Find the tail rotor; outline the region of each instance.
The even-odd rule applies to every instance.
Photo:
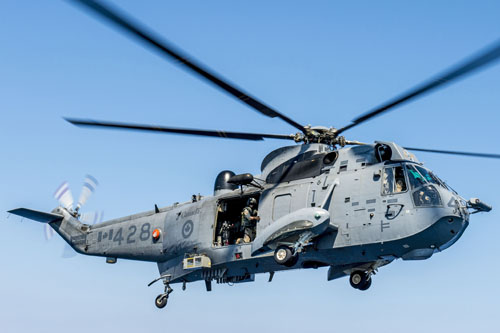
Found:
[[[77,213],[78,212],[80,208],[84,205],[90,196],[94,193],[97,186],[98,186],[98,182],[94,177],[90,175],[86,175],[82,189],[76,208]]]
[[[79,212],[81,208],[88,200],[95,190],[98,185],[98,181],[92,175],[86,175],[80,196],[77,203],[76,208],[73,209],[74,205],[74,201],[68,182],[63,182],[57,189],[54,194],[55,199],[59,202],[62,207],[69,211],[72,215],[83,223],[89,225],[93,225],[103,221],[103,211],[87,212],[81,213]],[[49,224],[45,224],[44,229],[44,234],[46,241],[50,241],[53,237],[55,233],[54,229]],[[77,253],[66,243],[62,255],[63,258],[67,258],[74,257]]]
[[[44,225],[44,233],[46,241],[49,241],[54,236],[55,232],[53,228],[47,223],[45,224]]]
[[[80,217],[80,221],[85,224],[92,225],[102,222],[104,218],[104,212],[102,211],[95,211],[93,212],[88,212],[82,213]]]
[[[79,220],[83,223],[89,225],[93,225],[102,222],[104,214],[103,211],[97,211],[93,212],[86,212],[79,215]],[[71,258],[76,256],[77,254],[71,247],[69,244],[65,243],[65,244],[62,255],[60,255],[64,258]],[[50,228],[52,230],[53,234],[54,232],[51,227],[47,224],[46,223],[46,227]]]
[[[58,188],[55,192],[54,195],[55,199],[58,200],[62,207],[66,208],[67,210],[72,211],[74,202],[73,198],[68,182],[64,181]]]

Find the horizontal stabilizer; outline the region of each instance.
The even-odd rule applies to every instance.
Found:
[[[63,219],[63,216],[61,215],[50,213],[43,212],[25,208],[20,208],[8,211],[8,213],[16,215],[36,221],[44,223],[48,223],[57,221]]]

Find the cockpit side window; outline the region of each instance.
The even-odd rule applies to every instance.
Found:
[[[392,193],[393,187],[394,177],[393,168],[385,168],[384,171],[382,184],[383,184],[382,194],[386,195]]]
[[[392,167],[387,167],[384,169],[383,180],[382,185],[383,183],[382,195],[386,195],[405,192],[407,191],[407,184],[403,167],[401,166],[394,166]]]
[[[394,168],[395,180],[395,193],[403,192],[407,191],[407,186],[403,167],[402,166],[398,166]]]

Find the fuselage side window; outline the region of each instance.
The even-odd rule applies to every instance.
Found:
[[[406,192],[408,188],[407,184],[404,170],[402,166],[395,166],[393,167],[387,167],[384,169],[383,180],[382,184],[383,184],[382,194],[385,195]]]

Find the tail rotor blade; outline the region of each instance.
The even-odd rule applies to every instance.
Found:
[[[104,212],[102,211],[98,211],[96,212],[86,212],[81,214],[80,220],[81,222],[89,225],[93,225],[99,223],[103,221]]]
[[[54,193],[54,196],[64,208],[72,210],[74,202],[73,197],[71,191],[67,182],[63,182]]]
[[[86,175],[81,194],[80,195],[77,205],[77,210],[86,202],[91,195],[93,193],[94,193],[96,188],[98,184],[98,182],[94,177],[90,175]]]
[[[77,254],[75,250],[73,250],[69,244],[65,243],[64,246],[61,256],[63,258],[71,258],[75,256]],[[47,223],[44,226],[44,234],[46,241],[51,241],[55,234],[55,232],[53,228]]]
[[[51,240],[55,233],[54,229],[47,223],[45,223],[44,226],[44,233],[46,241],[47,241]]]
[[[70,245],[66,243],[65,245],[61,256],[63,257],[61,258],[72,258],[76,256],[77,254],[77,253]]]

